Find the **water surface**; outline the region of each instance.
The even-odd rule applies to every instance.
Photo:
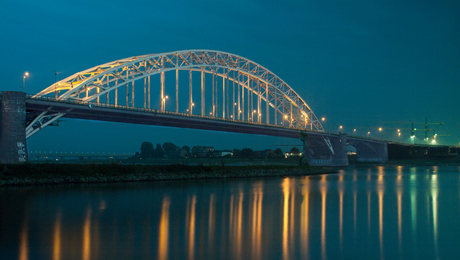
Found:
[[[460,256],[460,220],[460,166],[426,167],[379,166],[375,167],[350,167],[335,174],[299,177],[129,183],[70,185],[0,189],[0,250],[3,259],[252,259],[450,259]]]

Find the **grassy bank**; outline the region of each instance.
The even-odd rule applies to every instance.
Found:
[[[17,165],[0,165],[0,186],[42,185],[72,183],[113,182],[136,181],[182,180],[193,179],[234,178],[262,177],[279,176],[298,176],[329,173],[335,172],[331,168],[278,165],[228,166],[181,165],[183,164],[167,165],[130,165],[108,164],[19,164]]]

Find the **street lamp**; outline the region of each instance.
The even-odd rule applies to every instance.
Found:
[[[353,129],[353,136],[356,132],[356,129]]]
[[[26,71],[23,76],[23,90],[25,93],[25,80],[29,75],[28,71],[27,73]]]
[[[380,133],[381,137],[382,140],[382,128],[380,126],[379,129],[378,129]]]
[[[343,126],[341,124],[339,127],[339,131],[340,133],[343,128]]]

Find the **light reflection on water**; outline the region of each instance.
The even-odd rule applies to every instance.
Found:
[[[291,259],[310,258],[317,259],[354,258],[405,259],[410,258],[427,259],[456,257],[460,252],[455,242],[460,240],[459,210],[460,198],[460,167],[402,167],[379,166],[370,168],[356,168],[350,167],[335,174],[301,177],[239,179],[173,182],[82,185],[4,189],[0,190],[0,250],[7,259],[34,259],[38,258],[63,259],[133,259],[144,258],[167,259]]]

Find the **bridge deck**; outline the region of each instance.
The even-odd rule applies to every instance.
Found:
[[[126,123],[152,125],[174,127],[200,129],[204,130],[221,131],[239,133],[264,135],[293,138],[300,138],[301,130],[287,127],[245,122],[186,114],[171,112],[161,112],[157,110],[127,107],[93,103],[89,104],[73,103],[68,101],[64,102],[45,99],[28,98],[26,101],[26,107],[28,112],[40,113],[44,111],[51,113],[65,113],[64,117],[71,118]],[[303,131],[309,134],[318,135],[332,135],[328,133],[313,131]]]

